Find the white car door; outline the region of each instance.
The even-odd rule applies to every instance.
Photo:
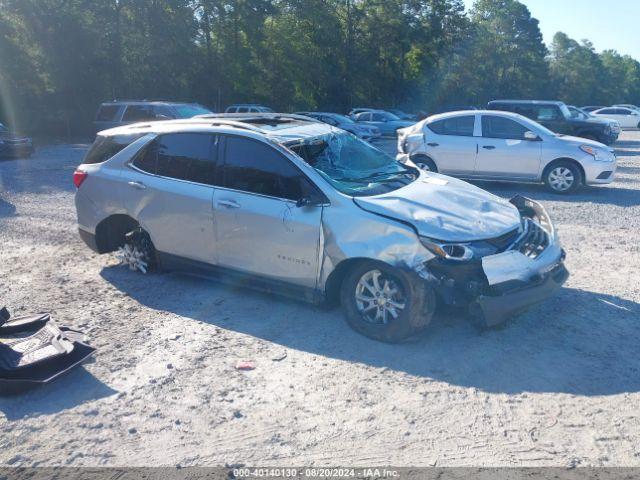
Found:
[[[614,118],[616,120],[620,123],[621,127],[628,128],[634,128],[639,127],[640,123],[640,113],[630,109],[618,107],[616,110],[616,114]]]
[[[425,138],[425,150],[428,156],[433,159],[440,173],[463,176],[473,175],[478,147],[478,138],[474,136],[476,115],[463,115],[450,117],[432,122],[426,125],[423,130]]]
[[[501,178],[517,180],[531,180],[537,178],[539,172],[542,149],[542,143],[541,139],[533,140],[525,139],[525,132],[529,131],[528,127],[510,118],[494,115],[482,115],[481,119],[482,125],[482,137],[480,141],[476,163],[476,167],[474,176],[497,179]]]

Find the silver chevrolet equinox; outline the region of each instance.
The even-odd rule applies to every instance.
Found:
[[[231,119],[208,117],[136,124],[101,132],[74,176],[79,233],[86,244],[98,253],[119,251],[122,259],[134,269],[191,272],[269,291],[276,291],[315,302],[340,302],[349,324],[357,331],[380,341],[397,342],[427,328],[439,303],[469,308],[472,318],[492,326],[554,293],[569,277],[556,231],[542,205],[520,196],[507,201],[460,180],[405,165],[345,131],[295,115],[263,114]]]

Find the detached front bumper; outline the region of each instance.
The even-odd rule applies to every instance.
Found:
[[[543,273],[536,273],[528,282],[507,282],[493,286],[492,290],[495,294],[479,296],[475,303],[471,305],[472,313],[480,315],[485,325],[490,327],[500,324],[529,307],[546,299],[553,295],[559,290],[569,277],[569,273],[563,262],[565,252],[551,270]]]

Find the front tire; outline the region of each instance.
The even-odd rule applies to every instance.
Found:
[[[434,291],[415,272],[402,270],[381,262],[373,261],[366,261],[357,265],[346,276],[341,287],[341,302],[347,322],[355,331],[375,340],[391,343],[399,342],[420,333],[426,329],[434,315],[436,299]]]
[[[411,160],[416,164],[416,166],[424,171],[436,173],[439,172],[435,163],[431,158],[424,156],[418,156]]]
[[[574,192],[583,184],[583,178],[581,170],[575,163],[567,161],[560,161],[554,163],[548,167],[545,171],[543,179],[547,189],[556,194],[569,194]]]

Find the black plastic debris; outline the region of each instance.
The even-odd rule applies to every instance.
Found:
[[[47,313],[41,313],[32,315],[16,317],[12,317],[6,307],[3,307],[0,311],[0,336],[10,334],[37,329],[43,327],[46,323],[50,321],[50,315]]]
[[[60,327],[51,320],[49,314],[42,314],[11,318],[5,307],[0,312],[0,395],[15,394],[51,382],[87,359],[94,353],[95,349],[87,344],[84,334],[66,327]]]

